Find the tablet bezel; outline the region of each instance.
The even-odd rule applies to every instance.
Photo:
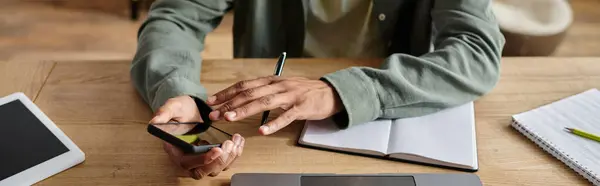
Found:
[[[17,92],[4,97],[0,98],[0,106],[1,106],[16,100],[20,101],[32,112],[60,141],[63,144],[70,150],[67,152],[48,160],[34,166],[2,180],[0,180],[0,186],[17,185],[30,185],[34,184],[81,163],[85,160],[85,155],[78,146],[57,127],[55,123],[51,120],[22,92]]]

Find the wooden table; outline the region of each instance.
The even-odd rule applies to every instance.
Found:
[[[422,173],[457,172],[452,170],[303,148],[294,146],[303,123],[298,122],[271,136],[257,136],[257,125],[260,115],[244,121],[233,123],[217,123],[229,132],[239,132],[248,139],[243,155],[231,170],[222,173],[218,176],[197,181],[189,178],[180,178],[163,152],[159,141],[144,130],[152,113],[133,88],[129,80],[129,61],[118,61],[88,61],[21,63],[0,63],[0,97],[16,91],[24,91],[86,154],[86,162],[41,182],[37,185],[226,185],[233,173],[249,172],[322,173]],[[493,91],[476,102],[477,137],[480,169],[477,173],[485,185],[589,185],[584,179],[509,127],[510,116],[592,88],[600,88],[600,58],[505,58],[502,65],[501,80]],[[205,61],[202,70],[202,81],[211,94],[239,80],[271,74],[275,59],[263,60],[227,60]],[[309,60],[290,59],[286,65],[286,76],[302,76],[317,78],[326,73],[354,65],[377,66],[380,60]]]

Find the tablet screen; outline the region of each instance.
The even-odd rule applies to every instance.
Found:
[[[0,181],[41,163],[65,153],[70,150],[29,110],[20,100],[16,100],[0,106],[0,166]]]

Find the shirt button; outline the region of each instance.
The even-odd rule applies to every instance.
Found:
[[[378,15],[378,19],[381,21],[384,21],[385,19],[385,14],[382,13]]]

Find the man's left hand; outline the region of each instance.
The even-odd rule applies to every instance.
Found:
[[[317,120],[324,119],[333,115],[340,111],[343,107],[340,99],[336,91],[326,82],[319,80],[312,80],[300,77],[293,77],[287,78],[275,76],[269,76],[251,80],[241,81],[223,90],[208,98],[207,104],[213,106],[223,104],[208,115],[213,120],[219,120],[223,118],[229,121],[236,121],[241,120],[249,116],[278,108],[285,110],[280,116],[260,127],[259,132],[264,135],[271,134],[288,125],[295,120]]]

